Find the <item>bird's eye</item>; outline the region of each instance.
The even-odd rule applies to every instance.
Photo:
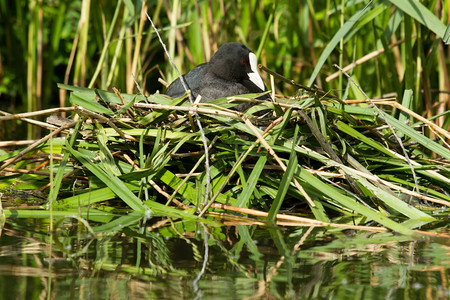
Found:
[[[243,60],[240,61],[241,65],[246,65],[246,62]]]

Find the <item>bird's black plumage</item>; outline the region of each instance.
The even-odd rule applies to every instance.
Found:
[[[266,89],[257,69],[256,55],[244,45],[239,43],[227,43],[218,49],[208,63],[202,64],[196,67],[186,74],[182,76],[195,97],[201,94],[201,102],[206,102],[218,98],[251,93],[260,93],[265,91]],[[178,77],[167,89],[166,94],[172,97],[178,97],[184,94],[184,89]],[[234,107],[240,111],[244,111],[250,106],[247,102]],[[262,99],[268,99],[269,95],[264,95]]]

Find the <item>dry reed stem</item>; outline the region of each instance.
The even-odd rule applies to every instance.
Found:
[[[139,61],[142,42],[142,35],[144,28],[146,17],[147,5],[147,1],[143,1],[140,16],[137,28],[137,33],[135,36],[135,43],[133,47],[134,49],[133,57],[129,74],[136,74],[136,69],[137,71]],[[134,87],[134,81],[132,77],[128,76],[127,78],[126,87],[127,93],[133,93]]]
[[[376,50],[366,55],[355,61],[355,62],[348,65],[343,68],[342,69],[347,72],[359,65],[360,65],[380,55],[386,51],[383,47],[382,49]],[[338,71],[326,77],[325,81],[328,82],[338,77],[340,73],[340,71]],[[405,39],[402,39],[398,41],[389,45],[388,48],[390,49],[399,45],[403,43]]]
[[[381,227],[369,226],[353,225],[333,223],[324,222],[306,218],[295,216],[283,214],[277,214],[277,220],[276,224],[283,226],[311,226],[311,228],[316,227],[333,227],[345,229],[359,230],[363,230],[373,232],[388,232],[388,229]],[[244,208],[237,207],[229,205],[215,203],[210,207],[217,209],[221,209],[240,213],[250,215],[257,217],[267,217],[268,213],[252,209]],[[428,232],[420,230],[415,230],[413,231],[419,234],[434,237],[446,238],[450,238],[449,234],[433,232]],[[258,220],[254,222],[262,222]],[[296,250],[296,247],[293,248]]]
[[[210,109],[199,107],[204,105],[204,103],[201,103],[195,106],[190,107],[184,106],[175,106],[169,105],[155,104],[147,103],[149,104],[139,103],[135,103],[134,106],[135,107],[151,109],[160,110],[176,110],[189,112],[206,114],[215,115],[234,118],[235,119],[239,119],[240,117],[238,113],[236,112],[229,112],[227,111]]]
[[[59,127],[45,122],[38,121],[36,120],[23,117],[21,118],[17,118],[25,122],[50,130],[55,130],[59,129]],[[15,114],[12,114],[2,111],[0,111],[0,114],[3,114],[6,118],[2,120],[10,120],[8,119],[10,116],[14,116]],[[13,119],[17,119],[15,117],[11,118]]]
[[[0,141],[0,148],[4,147],[15,146],[20,146],[32,144],[38,140],[21,140],[19,141]]]
[[[119,98],[124,106],[128,104],[127,103],[117,88],[114,87],[112,88],[114,92]],[[127,112],[130,117],[134,118],[135,116],[134,111],[130,108],[128,108]]]
[[[276,214],[276,224],[282,223],[284,224],[288,224],[288,226],[305,226],[328,227],[333,227],[347,229],[363,230],[377,232],[387,232],[388,230],[383,227],[367,226],[353,225],[333,223],[325,222],[307,218],[284,214]],[[240,213],[264,218],[268,216],[268,213],[266,212],[256,210],[247,208],[242,208],[223,204],[215,203],[210,206],[216,209],[221,209]]]
[[[243,216],[239,216],[223,212],[210,211],[207,216],[211,216],[215,218],[221,218],[220,222],[226,226],[248,225],[256,225],[263,226],[267,225],[266,222],[252,218]]]
[[[135,142],[139,141],[134,137],[130,135],[126,134],[114,124],[113,119],[108,118],[103,116],[104,115],[99,114],[84,108],[80,106],[75,106],[76,111],[81,115],[85,116],[85,117],[100,121],[101,123],[105,123],[112,127],[119,135],[119,136],[125,140],[130,140]]]
[[[24,174],[31,174],[49,176],[50,174],[50,172],[35,170],[22,169],[8,168],[4,168],[3,171],[5,172],[9,172],[13,174],[19,173]]]
[[[387,105],[392,106],[404,112],[427,125],[430,127],[430,130],[433,130],[443,135],[448,139],[450,140],[450,132],[449,132],[441,127],[425,118],[405,107],[399,103],[395,101],[394,101],[393,101],[371,100],[375,103],[382,105]],[[444,142],[450,149],[450,146],[444,141]],[[438,133],[437,136],[439,136]]]
[[[1,171],[11,164],[15,162],[21,158],[27,153],[31,151],[35,148],[41,144],[46,142],[48,140],[54,136],[58,134],[65,129],[67,129],[73,127],[77,122],[75,121],[70,124],[61,127],[57,129],[41,139],[38,140],[25,149],[23,150],[15,156],[5,161],[5,163],[1,166],[0,167],[0,171]]]
[[[54,113],[63,112],[68,112],[73,111],[76,109],[73,107],[61,107],[59,108],[55,108],[36,111],[23,113],[14,114],[10,114],[5,112],[0,112],[5,115],[4,116],[0,116],[0,121],[11,120],[28,118],[29,117],[45,115]]]

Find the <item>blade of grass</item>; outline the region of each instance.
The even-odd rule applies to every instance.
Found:
[[[6,218],[39,218],[48,219],[50,216],[50,212],[46,210],[38,210],[34,209],[30,210],[22,209],[4,209],[4,213]],[[88,210],[82,208],[81,213],[79,209],[67,210],[62,211],[58,211],[56,210],[52,213],[54,218],[58,217],[73,216],[80,216],[84,218],[95,217],[109,217],[114,215],[110,213],[102,211],[90,209]]]
[[[339,120],[336,123],[337,128],[343,132],[361,141],[379,151],[389,156],[394,157],[396,156],[391,152],[391,151],[387,149],[381,144],[366,136],[347,124]]]
[[[102,100],[122,105],[123,104],[121,100],[117,94],[113,92],[109,92],[104,90],[87,88],[57,83],[58,88],[67,90],[72,91],[80,98],[85,99],[95,99],[96,94],[100,96]],[[146,100],[143,95],[137,94],[130,94],[120,93],[121,97],[128,103],[135,99],[136,102],[142,102]],[[148,97],[148,98],[152,100],[151,102],[166,104],[170,103],[171,99],[165,96],[161,95],[154,94]]]
[[[122,174],[121,173],[117,166],[114,162],[114,158],[107,144],[108,138],[106,134],[105,133],[103,126],[98,122],[95,123],[97,130],[96,129],[97,135],[97,140],[99,148],[99,155],[100,159],[102,162],[102,166],[106,172],[113,176],[119,176]]]
[[[61,159],[60,165],[56,173],[52,183],[52,192],[50,196],[48,197],[53,196],[53,201],[54,200],[58,199],[58,196],[64,174],[65,169],[70,155],[68,151],[64,151],[64,155],[62,161]],[[78,121],[69,139],[69,144],[72,145],[74,144],[79,131],[84,119],[82,116]],[[52,199],[48,199],[48,201],[51,201]],[[56,202],[57,201],[52,202],[55,204]]]
[[[440,198],[446,201],[450,201],[450,196],[448,196],[435,190],[425,187],[419,185],[420,190],[429,195],[431,195],[437,198]],[[390,181],[399,183],[403,185],[408,186],[411,188],[415,187],[414,186],[413,184],[405,180],[399,178],[393,175],[385,174],[386,175],[380,174],[379,177]]]
[[[260,156],[251,173],[248,178],[245,186],[241,193],[238,195],[236,206],[239,207],[248,207],[248,203],[253,192],[258,182],[259,177],[260,177],[265,165],[267,161],[267,156],[265,155],[261,155],[263,156]]]
[[[397,130],[401,132],[412,139],[416,141],[424,147],[450,161],[450,150],[435,142],[429,138],[419,133],[415,130],[409,126],[401,122],[397,119],[393,117],[388,114],[384,113],[384,118]]]
[[[109,109],[94,101],[85,99],[86,98],[81,98],[76,94],[78,93],[72,93],[69,100],[73,105],[77,105],[94,112],[109,115],[107,116],[112,116],[114,113]],[[95,98],[90,98],[93,99]]]
[[[283,175],[280,186],[279,186],[277,194],[271,206],[267,219],[270,223],[275,223],[278,212],[282,204],[292,181],[292,179],[298,167],[298,161],[297,154],[294,150],[295,144],[295,140],[296,142],[299,130],[299,126],[296,126],[292,146],[291,152],[288,164],[286,169]]]
[[[157,178],[169,186],[174,189],[178,189],[178,193],[185,199],[189,201],[191,204],[196,205],[196,201],[197,197],[195,188],[191,182],[185,182],[180,189],[179,185],[183,182],[183,181],[168,170],[163,169],[155,176],[159,177]],[[216,201],[222,203],[233,203],[233,206],[236,202],[236,199],[230,197],[222,193],[217,195]]]
[[[415,0],[388,0],[393,4],[419,22],[432,31],[442,39],[445,35],[446,29],[447,29],[445,25],[426,7],[420,2]]]
[[[351,198],[344,195],[337,189],[329,185],[324,183],[320,180],[306,171],[307,170],[299,169],[296,173],[296,177],[300,180],[307,183],[310,187],[314,189],[321,194],[331,197],[336,201],[351,210],[355,211],[369,219],[373,220],[386,227],[392,230],[408,236],[418,236],[415,232],[392,220],[376,211],[370,209]]]
[[[113,199],[117,197],[115,193],[108,187],[97,189],[91,191],[72,196],[61,200],[54,206],[61,207],[69,207],[86,206],[105,201]],[[139,187],[130,184],[126,184],[128,189],[133,192],[137,192],[139,189]]]

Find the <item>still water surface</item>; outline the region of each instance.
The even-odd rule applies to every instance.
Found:
[[[0,294],[2,299],[62,299],[449,299],[450,253],[448,245],[427,241],[420,242],[386,233],[358,232],[319,228],[282,228],[241,225],[219,227],[190,222],[182,222],[160,219],[144,223],[138,221],[129,223],[120,230],[102,231],[100,227],[89,232],[74,218],[70,223],[65,220],[52,225],[57,229],[50,235],[48,219],[8,219],[2,231],[0,239]]]

